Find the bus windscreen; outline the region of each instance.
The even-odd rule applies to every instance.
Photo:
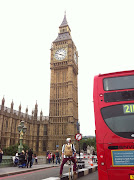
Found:
[[[125,138],[132,139],[134,135],[134,104],[120,104],[118,105],[110,106],[102,108],[101,111],[102,116],[106,124],[112,131],[113,132],[118,135]]]
[[[126,89],[133,89],[134,87],[134,76],[132,75],[130,76],[122,76],[118,77],[106,78],[103,79],[103,86],[105,91],[117,90]]]

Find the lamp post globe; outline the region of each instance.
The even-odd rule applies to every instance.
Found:
[[[23,128],[23,132],[25,133],[27,129],[27,127],[25,125]]]
[[[17,128],[20,133],[21,130],[21,125],[19,124]]]
[[[24,121],[21,121],[20,124],[23,128],[24,126]]]

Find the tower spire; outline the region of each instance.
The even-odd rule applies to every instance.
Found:
[[[64,26],[68,26],[68,25],[66,17],[66,11],[65,11],[63,20],[60,26],[60,28]]]
[[[66,10],[64,13],[64,17],[62,22],[60,26],[59,27],[59,31],[58,36],[55,40],[55,41],[52,42],[57,42],[67,40],[73,39],[71,37],[71,31],[67,21],[66,14]]]

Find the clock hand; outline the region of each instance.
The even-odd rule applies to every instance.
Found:
[[[58,54],[61,55],[63,56],[63,54]]]

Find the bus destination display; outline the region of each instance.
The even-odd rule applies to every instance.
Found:
[[[134,104],[126,104],[124,105],[123,106],[123,110],[124,114],[133,113],[134,113]]]

